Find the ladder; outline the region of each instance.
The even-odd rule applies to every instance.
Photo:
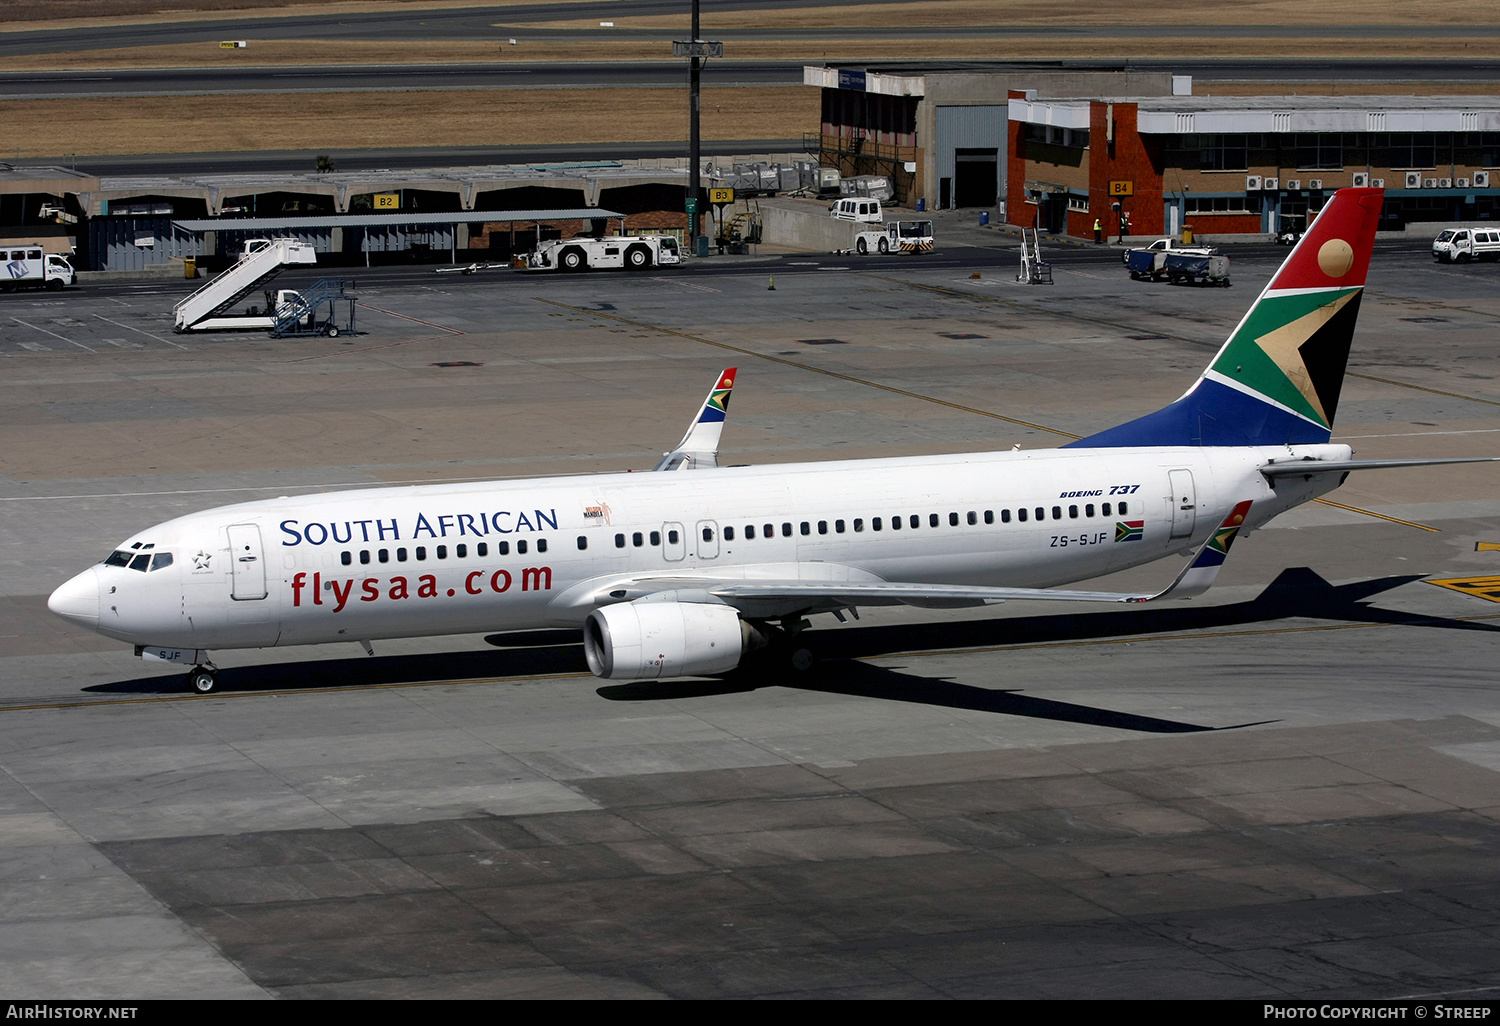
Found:
[[[314,264],[316,259],[313,245],[295,240],[279,238],[255,252],[248,254],[174,306],[174,330],[179,332],[191,330],[197,325],[222,313],[252,291],[277,275],[283,267],[293,264]]]
[[[1041,260],[1037,230],[1033,228],[1022,228],[1021,273],[1017,276],[1017,280],[1026,284],[1053,284],[1052,265]]]
[[[273,337],[284,337],[292,335],[327,335],[335,337],[342,331],[354,331],[354,309],[355,297],[346,294],[346,290],[354,287],[354,281],[335,278],[324,278],[301,290],[298,299],[283,307],[274,309],[271,333]],[[338,301],[347,302],[347,310],[342,329],[339,323]],[[321,317],[321,309],[326,302],[328,306],[327,318]]]

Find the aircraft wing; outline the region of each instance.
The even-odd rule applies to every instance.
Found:
[[[917,583],[886,581],[858,569],[827,563],[748,567],[755,575],[729,579],[712,569],[591,582],[559,596],[552,604],[557,610],[590,608],[613,602],[683,601],[723,603],[734,607],[749,619],[766,619],[876,605],[909,605],[926,608],[959,608],[1013,601],[1061,601],[1107,603],[1140,603],[1172,598],[1191,598],[1206,592],[1215,580],[1252,504],[1249,500],[1240,502],[1200,547],[1192,560],[1166,589],[1153,593],[1138,593]]]
[[[712,468],[717,466],[718,447],[726,416],[737,368],[727,368],[720,374],[682,440],[674,450],[665,454],[653,470],[666,471]]]

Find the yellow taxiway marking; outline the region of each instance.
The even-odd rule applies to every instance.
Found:
[[[1445,588],[1493,602],[1500,602],[1500,575],[1441,579],[1429,579],[1425,583]]]
[[[1365,509],[1344,504],[1317,497],[1314,501],[1334,507],[1372,517],[1435,533],[1441,533],[1440,529],[1427,525],[1408,521]]]
[[[1500,543],[1490,542],[1476,542],[1475,551],[1500,551]]]

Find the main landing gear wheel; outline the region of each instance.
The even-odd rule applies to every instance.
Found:
[[[191,690],[198,694],[205,695],[212,693],[216,689],[217,683],[215,671],[200,666],[195,668],[189,675],[189,682]]]
[[[787,659],[788,664],[795,673],[804,673],[812,669],[817,661],[816,654],[810,647],[800,644],[794,644],[789,653]]]

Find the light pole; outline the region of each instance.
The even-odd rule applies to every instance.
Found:
[[[673,41],[673,55],[691,57],[690,72],[690,191],[685,204],[689,219],[690,246],[697,256],[707,256],[707,238],[701,234],[701,216],[697,210],[697,202],[701,186],[700,145],[700,83],[702,59],[709,57],[722,57],[723,49],[722,42],[703,41],[700,37],[700,0],[692,0],[691,40],[685,41]]]

